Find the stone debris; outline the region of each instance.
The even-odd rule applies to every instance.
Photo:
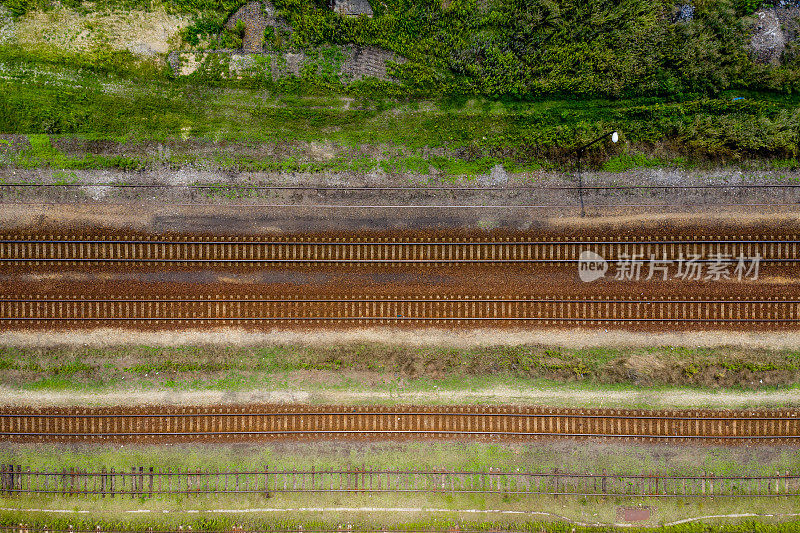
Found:
[[[242,6],[229,18],[225,25],[226,29],[233,29],[239,20],[243,21],[245,28],[242,49],[249,52],[259,52],[263,51],[264,32],[267,27],[273,27],[291,33],[292,28],[278,17],[274,5],[268,1],[253,1]]]
[[[507,186],[509,177],[507,172],[501,164],[496,164],[488,174],[479,176],[478,181],[479,185],[483,187],[503,187]]]
[[[0,44],[7,42],[13,41],[15,37],[15,29],[13,17],[10,11],[5,6],[0,6]]]
[[[269,73],[273,80],[289,76],[300,77],[306,64],[316,63],[319,70],[323,68],[317,55],[307,51],[282,52],[268,51],[254,53],[234,50],[214,50],[202,52],[175,51],[168,55],[168,62],[177,76],[191,75],[201,69],[203,65],[216,61],[226,64],[231,78],[241,78],[255,76],[263,76]],[[372,77],[384,80],[392,80],[387,70],[388,62],[404,63],[405,59],[387,50],[372,46],[345,45],[336,47],[340,54],[340,59],[335,66],[334,70],[342,82],[346,83],[359,80],[366,77]]]
[[[264,33],[267,28],[272,27],[286,34],[291,34],[292,28],[279,16],[273,4],[268,1],[251,1],[240,8],[226,21],[226,29],[233,29],[240,20],[245,26],[242,48],[237,50],[172,51],[166,59],[177,76],[190,75],[210,64],[218,63],[228,70],[228,77],[237,78],[252,76],[271,76],[273,80],[288,76],[300,76],[304,68],[311,63],[316,63],[318,70],[328,72],[332,69],[342,82],[347,83],[369,77],[385,80],[391,79],[387,71],[388,62],[405,63],[405,59],[388,50],[372,46],[362,46],[351,44],[339,46],[328,46],[327,51],[335,47],[334,59],[321,60],[317,50],[299,50],[283,51],[264,46]],[[368,0],[336,0],[330,4],[334,11],[343,15],[374,15]]]
[[[356,16],[365,15],[368,17],[373,17],[373,10],[368,0],[333,0],[332,9],[337,13],[343,16]]]
[[[133,54],[136,55],[148,57],[154,57],[158,55],[158,51],[154,49],[146,43],[139,41],[132,43],[128,45],[127,50]]]
[[[800,25],[797,20],[800,16],[800,7],[785,6],[785,7],[766,8],[756,11],[753,16],[756,22],[753,34],[750,41],[750,51],[755,61],[764,64],[779,65],[785,48],[788,42],[796,39]]]
[[[684,22],[688,22],[693,20],[694,16],[694,8],[693,4],[683,4],[678,6],[678,10],[673,16],[673,23]]]
[[[342,65],[342,74],[351,81],[359,80],[365,77],[372,77],[384,80],[391,79],[387,72],[387,62],[403,63],[405,59],[398,56],[392,52],[378,47],[368,46],[347,45],[344,48],[345,56],[345,60]]]

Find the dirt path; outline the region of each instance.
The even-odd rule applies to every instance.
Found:
[[[315,404],[379,404],[446,405],[450,404],[535,405],[562,407],[640,407],[645,405],[651,408],[695,408],[699,407],[723,409],[783,406],[800,406],[800,390],[777,390],[758,392],[704,391],[673,388],[630,390],[584,390],[566,387],[523,389],[501,387],[470,390],[449,390],[443,387],[434,391],[344,390],[332,388],[264,390],[193,390],[156,389],[144,391],[117,391],[93,393],[76,392],[24,391],[0,387],[0,405],[32,406],[175,405],[179,406],[214,405],[236,405],[258,403]]]
[[[251,332],[235,328],[226,328],[210,331],[187,331],[153,332],[106,328],[82,331],[8,331],[0,333],[0,344],[7,346],[32,347],[81,346],[104,347],[127,345],[164,346],[215,345],[239,346],[302,345],[319,346],[338,344],[379,343],[412,346],[434,346],[464,348],[482,346],[512,346],[529,344],[570,348],[613,347],[625,348],[670,346],[679,347],[730,347],[772,349],[800,349],[800,332],[742,332],[714,330],[666,333],[656,333],[575,329],[555,329],[547,331],[476,329],[457,331],[432,328],[405,330],[387,327],[331,331],[274,330],[267,332]]]
[[[215,234],[276,234],[319,231],[333,232],[449,229],[538,231],[551,226],[556,229],[582,232],[600,226],[612,229],[624,226],[644,230],[687,224],[712,228],[717,224],[750,225],[768,227],[788,223],[796,225],[800,222],[800,215],[794,207],[729,207],[719,206],[681,210],[649,208],[608,208],[595,212],[589,212],[586,218],[577,217],[574,207],[522,208],[494,207],[462,208],[421,207],[367,208],[320,208],[313,205],[290,207],[269,207],[243,202],[225,205],[166,205],[148,199],[114,204],[92,203],[78,204],[62,203],[0,204],[0,225],[4,230],[34,227],[91,227],[102,226],[126,231],[191,232]]]
[[[421,513],[481,515],[503,515],[537,517],[544,517],[584,527],[620,527],[655,528],[668,527],[703,520],[769,518],[787,519],[800,516],[800,513],[736,513],[690,517],[670,522],[666,522],[658,526],[619,522],[610,523],[577,521],[563,515],[544,511],[489,509],[457,509],[422,507],[308,507],[276,508],[216,509],[158,510],[144,509],[124,510],[128,514],[148,514],[152,513],[163,514],[198,514],[202,513],[215,514],[239,514],[303,512],[318,513]],[[0,511],[28,512],[61,514],[90,514],[91,511],[76,508],[68,509],[25,508],[16,507],[12,508],[0,508]]]

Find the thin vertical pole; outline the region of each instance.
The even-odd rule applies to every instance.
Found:
[[[580,217],[585,217],[584,201],[583,196],[583,190],[582,167],[582,162],[583,150],[578,151],[578,167],[579,189],[580,213]]]
[[[602,473],[603,475],[601,479],[601,492],[604,494],[608,493],[607,492],[607,478],[606,473],[607,475],[606,469],[603,469]]]

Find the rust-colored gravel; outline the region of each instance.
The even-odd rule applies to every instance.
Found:
[[[359,264],[222,266],[169,264],[123,265],[48,264],[0,267],[1,297],[32,300],[89,298],[170,300],[175,298],[216,300],[203,308],[193,304],[165,304],[161,310],[134,304],[119,304],[101,309],[95,304],[64,311],[61,307],[75,304],[58,303],[4,304],[1,318],[10,319],[26,317],[104,318],[104,321],[0,322],[2,329],[92,327],[114,324],[141,329],[179,329],[237,325],[248,328],[296,327],[348,327],[365,325],[349,318],[372,317],[370,323],[412,327],[427,325],[461,327],[481,324],[506,327],[575,326],[653,330],[692,329],[752,329],[797,328],[799,324],[800,286],[796,264],[762,263],[757,280],[738,280],[730,267],[731,279],[675,280],[676,268],[673,264],[668,282],[658,272],[648,281],[649,267],[642,264],[640,281],[614,278],[622,265],[612,263],[606,277],[590,283],[580,281],[576,263],[552,264],[377,265]],[[797,228],[787,224],[764,227],[731,224],[713,227],[666,225],[643,228],[609,228],[601,226],[578,235],[549,231],[520,233],[432,232],[290,235],[280,237],[286,240],[375,239],[386,241],[473,239],[500,241],[505,239],[544,240],[620,239],[624,238],[709,240],[718,238],[796,240]],[[30,228],[13,234],[59,238],[114,238],[141,239],[206,238],[202,235],[158,235],[115,232],[104,228],[83,229],[80,234],[68,228]],[[335,320],[309,322],[295,321],[233,321],[193,322],[193,318],[296,318],[305,316],[322,317]],[[764,250],[788,259],[797,259],[797,244],[780,244]],[[386,304],[369,302],[352,303],[360,299],[426,299],[427,303]],[[754,300],[760,303],[676,304],[676,300],[723,300]],[[282,300],[268,306],[244,302],[226,304],[224,300],[269,299]],[[526,302],[485,303],[496,299],[549,300],[538,307]],[[115,322],[108,318],[167,318],[171,321]],[[304,299],[345,300],[347,305],[328,302],[297,304],[289,302]],[[524,322],[486,320],[521,316],[532,320]],[[631,300],[627,303],[601,304],[594,300]],[[446,300],[477,300],[463,305]],[[559,299],[591,301],[554,303]],[[668,304],[647,303],[653,300],[670,300]],[[716,249],[711,246],[699,251],[710,252]]]
[[[346,438],[373,440],[432,439],[489,439],[521,441],[545,438],[594,438],[651,442],[740,443],[796,443],[800,438],[800,411],[791,409],[743,411],[680,410],[563,409],[534,407],[418,406],[294,406],[296,405],[261,405],[198,407],[18,408],[0,408],[3,439],[25,442],[220,442]]]

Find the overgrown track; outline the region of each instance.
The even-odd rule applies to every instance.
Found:
[[[760,257],[762,261],[781,264],[794,264],[800,260],[800,235],[790,235],[773,237],[755,236],[691,236],[647,237],[618,240],[591,240],[585,239],[537,240],[509,238],[497,240],[479,240],[467,238],[405,239],[394,238],[313,240],[224,238],[214,239],[153,239],[105,237],[35,236],[8,235],[0,237],[0,265],[34,265],[58,263],[77,264],[180,264],[184,265],[309,264],[421,264],[440,265],[449,264],[534,263],[557,264],[576,262],[583,251],[590,250],[611,261],[627,258],[670,260],[695,257],[701,262],[722,261],[736,261],[740,257]]]
[[[262,405],[241,407],[70,408],[56,409],[0,408],[0,435],[5,441],[44,442],[136,441],[140,442],[269,440],[274,439],[326,439],[483,438],[521,440],[541,438],[606,438],[642,441],[690,441],[724,443],[746,442],[800,443],[800,410],[755,411],[660,411],[585,409],[559,409],[516,407],[472,407],[292,406]]]
[[[110,325],[124,323],[135,326],[178,327],[219,325],[300,324],[305,323],[352,324],[400,324],[529,323],[548,325],[579,325],[588,326],[649,324],[676,327],[718,325],[781,328],[797,328],[800,324],[800,300],[780,299],[722,299],[652,298],[641,296],[614,298],[507,297],[493,298],[467,295],[400,298],[366,298],[350,297],[315,299],[288,296],[271,298],[260,295],[196,298],[156,297],[144,299],[110,298],[106,299],[24,296],[0,299],[0,326],[5,329],[37,327]]]

